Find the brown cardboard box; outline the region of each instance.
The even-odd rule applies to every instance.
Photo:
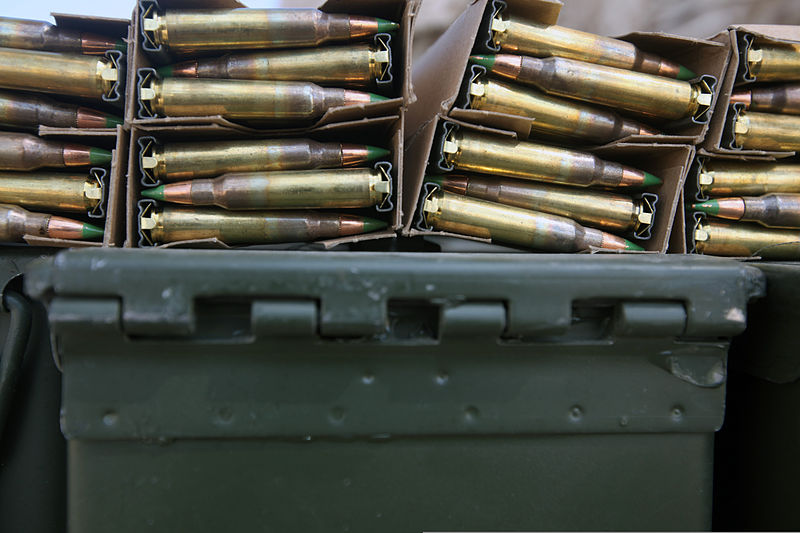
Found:
[[[124,236],[125,212],[124,198],[125,178],[124,170],[127,166],[128,150],[128,133],[120,124],[115,131],[106,129],[90,130],[81,130],[73,128],[58,128],[40,127],[39,133],[41,137],[55,137],[74,140],[80,143],[112,150],[112,159],[110,168],[104,169],[106,186],[105,215],[104,219],[86,219],[91,223],[104,226],[104,236],[102,242],[45,238],[29,235],[23,238],[30,245],[53,247],[116,247],[122,245]],[[65,217],[78,219],[85,218],[75,214],[63,213]]]
[[[329,0],[318,8],[324,11],[376,16],[400,22],[401,26],[397,37],[393,42],[393,61],[395,65],[396,86],[399,92],[398,97],[385,101],[356,106],[332,108],[313,124],[306,124],[299,128],[281,128],[282,133],[293,134],[332,123],[352,121],[362,118],[395,114],[415,99],[411,84],[410,67],[412,26],[419,4],[419,0]],[[205,124],[211,121],[236,128],[242,126],[219,116],[144,118],[138,115],[139,110],[137,80],[139,69],[164,64],[171,59],[165,56],[144,51],[140,26],[141,5],[137,5],[133,15],[131,36],[135,36],[132,57],[130,62],[125,120],[126,124],[169,126],[187,124]],[[202,0],[195,2],[187,2],[179,0],[157,0],[162,8],[234,8],[245,6],[234,0]]]
[[[392,151],[391,160],[393,179],[393,196],[388,211],[378,213],[375,209],[361,211],[366,215],[386,220],[390,226],[384,231],[335,239],[309,244],[306,248],[331,248],[338,245],[395,237],[396,231],[401,225],[402,178],[403,168],[403,119],[401,114],[354,121],[329,124],[304,131],[302,135],[277,135],[273,132],[267,137],[306,137],[321,141],[361,142],[387,148]],[[230,128],[227,124],[212,123],[204,125],[183,125],[166,128],[147,124],[134,124],[131,132],[129,149],[130,153],[127,170],[126,215],[126,226],[125,247],[135,247],[139,245],[138,223],[140,192],[142,188],[139,158],[139,139],[145,136],[151,136],[162,142],[195,140],[199,142],[217,139],[253,138],[252,131]],[[229,248],[226,244],[216,239],[205,239],[165,244],[160,247],[180,247]],[[261,249],[281,249],[283,245],[257,246]],[[264,132],[258,137],[265,137]]]
[[[656,208],[656,221],[652,229],[652,238],[635,242],[651,252],[666,253],[675,215],[686,175],[695,150],[691,145],[618,143],[592,152],[604,159],[620,162],[649,172],[663,179],[663,184],[653,191],[659,198]],[[501,130],[459,121],[440,115],[433,127],[438,134],[444,122],[455,124],[459,128],[518,139],[518,133],[506,130]],[[484,242],[489,241],[446,232],[431,232],[422,228],[419,213],[414,212],[411,217],[412,225],[403,231],[409,236],[426,235],[442,235],[469,239]],[[438,135],[435,134],[429,164],[432,172],[440,173],[444,170],[435,167],[437,157]],[[418,210],[422,188],[417,191],[416,205]],[[411,196],[411,189],[407,189],[406,194]],[[420,184],[424,177],[424,172],[420,179]]]
[[[754,38],[762,42],[800,42],[800,26],[783,25],[738,25],[716,35],[712,40],[723,43],[727,43],[731,50],[728,67],[724,78],[721,82],[715,110],[706,136],[701,146],[705,152],[751,156],[759,156],[767,158],[778,158],[791,156],[793,152],[783,152],[756,150],[743,150],[732,146],[729,132],[731,127],[733,110],[730,105],[730,97],[735,87],[747,85],[753,82],[744,78],[745,70],[741,64],[741,58],[740,47],[746,39]]]

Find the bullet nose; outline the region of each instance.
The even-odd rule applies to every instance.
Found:
[[[87,223],[83,223],[82,230],[82,238],[87,239],[95,239],[103,237],[104,230],[97,226]]]
[[[373,161],[383,159],[387,159],[391,155],[391,151],[387,149],[382,148],[373,146],[367,146],[368,160]]]
[[[108,150],[97,148],[92,147],[89,151],[89,157],[91,165],[102,166],[107,166],[111,164],[112,158],[112,153]]]

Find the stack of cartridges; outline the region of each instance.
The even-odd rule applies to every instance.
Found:
[[[699,158],[697,166],[698,201],[689,207],[695,212],[692,236],[696,252],[713,255],[744,257],[757,256],[767,259],[786,260],[800,260],[800,164],[793,162],[744,161],[713,158]]]
[[[784,41],[767,42],[745,32],[740,39],[740,62],[738,75],[740,82],[731,93],[728,121],[728,136],[732,148],[746,150],[783,151],[800,151],[800,81],[800,44]]]
[[[103,238],[107,181],[106,177],[111,164],[114,133],[107,130],[122,123],[121,119],[100,109],[122,100],[120,92],[125,66],[123,51],[127,45],[119,38],[67,29],[44,22],[0,17],[0,128],[0,178],[0,242],[18,242],[28,237],[80,240],[98,240]],[[49,140],[35,135],[43,127],[104,131],[111,135],[81,136],[82,143]],[[57,101],[37,93],[56,94]]]
[[[321,118],[330,109],[345,106],[361,106],[396,96],[392,72],[392,33],[399,27],[397,23],[376,17],[330,13],[314,9],[161,9],[157,2],[145,0],[139,6],[139,26],[142,37],[142,48],[153,67],[138,69],[139,118],[218,116],[238,121],[258,122],[269,126],[296,127],[309,124]]]
[[[451,117],[500,129],[520,116],[528,121],[529,131],[516,130],[516,139],[485,129],[480,131],[453,120],[442,120],[433,147],[419,207],[418,228],[457,233],[544,251],[572,252],[599,249],[639,251],[652,234],[659,194],[669,187],[669,196],[677,198],[682,181],[681,172],[669,183],[665,183],[661,167],[628,165],[624,144],[608,158],[598,156],[593,147],[631,138],[647,144],[671,134],[675,137],[687,123],[704,124],[708,119],[716,79],[711,76],[699,76],[675,61],[642,50],[629,42],[539,22],[510,9],[514,2],[489,1]],[[677,205],[676,199],[665,216],[672,216]],[[655,251],[665,251],[666,243],[651,248]],[[652,148],[654,156],[667,144]]]

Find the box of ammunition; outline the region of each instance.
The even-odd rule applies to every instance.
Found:
[[[798,70],[800,63],[800,26],[784,25],[737,25],[719,34],[712,39],[727,44],[732,49],[728,68],[721,84],[715,111],[702,147],[706,151],[722,154],[734,154],[780,158],[789,156],[800,147],[800,138],[796,129],[799,123],[797,116],[800,111],[800,94]]]
[[[147,246],[225,248],[245,245],[272,248],[300,247],[322,249],[369,240],[394,238],[401,225],[402,119],[399,115],[330,124],[307,130],[300,135],[254,135],[252,130],[228,127],[224,123],[162,127],[136,123],[131,132],[127,176],[126,247]],[[190,213],[195,221],[204,216],[209,219],[191,228],[187,226]],[[330,214],[346,216],[334,224]],[[307,230],[315,226],[319,231]]]
[[[429,158],[421,175],[406,174],[406,203],[417,202],[411,218],[412,224],[404,227],[404,233],[410,236],[431,235],[431,230],[440,230],[437,234],[510,244],[547,251],[577,251],[601,248],[666,252],[681,190],[694,152],[691,145],[617,143],[588,153],[520,140],[518,133],[461,122],[440,115],[434,126],[436,131]],[[597,240],[557,242],[548,239],[556,234],[581,232],[583,228],[574,228],[574,222],[606,232],[609,246],[599,245]],[[521,241],[502,237],[529,227],[548,225],[553,229],[540,240]],[[529,210],[572,219],[567,222],[554,220],[537,222],[522,210]],[[467,200],[452,196],[453,191],[471,199]],[[503,208],[486,204],[490,202],[504,204]],[[613,236],[631,239],[616,242]],[[418,192],[413,194],[414,184]]]
[[[583,146],[625,142],[696,144],[704,135],[712,112],[717,83],[727,66],[728,46],[715,42],[656,33],[633,33],[614,39],[588,34],[556,25],[562,3],[551,0],[524,2],[489,0],[472,3],[451,27],[414,66],[414,80],[419,99],[409,112],[408,136],[430,137],[425,110],[449,114],[455,118],[501,129],[512,129],[530,137]],[[514,61],[522,61],[526,64],[514,66]]]
[[[215,122],[233,127],[243,125],[257,129],[291,133],[327,124],[395,114],[415,99],[410,76],[411,28],[418,5],[418,1],[390,0],[329,1],[315,10],[247,10],[238,2],[194,2],[189,9],[185,3],[163,0],[140,0],[133,14],[134,50],[129,72],[129,90],[125,119],[127,124],[172,126]]]

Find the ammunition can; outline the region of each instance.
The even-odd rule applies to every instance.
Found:
[[[741,257],[758,256],[764,259],[779,260],[800,260],[800,231],[794,230],[772,229],[765,228],[755,224],[738,222],[732,223],[712,221],[700,217],[694,229],[694,237],[695,247],[698,253],[722,256]]]
[[[698,175],[698,183],[701,194],[709,196],[755,195],[765,194],[773,192],[790,193],[800,193],[800,165],[770,162],[760,163],[717,160],[708,160],[700,164]]]
[[[61,94],[86,98],[99,99],[112,95],[116,89],[119,79],[119,72],[113,62],[106,58],[86,55],[0,48],[0,87],[11,89],[27,90]]]
[[[733,128],[734,140],[735,145],[743,149],[782,151],[793,151],[800,150],[800,117],[795,116],[750,112],[741,112],[734,120]]]
[[[57,211],[86,212],[98,218],[103,215],[103,201],[105,197],[105,189],[103,179],[105,172],[101,169],[93,169],[89,173],[79,174],[69,174],[50,172],[0,172],[0,203],[18,205],[31,208]]]

